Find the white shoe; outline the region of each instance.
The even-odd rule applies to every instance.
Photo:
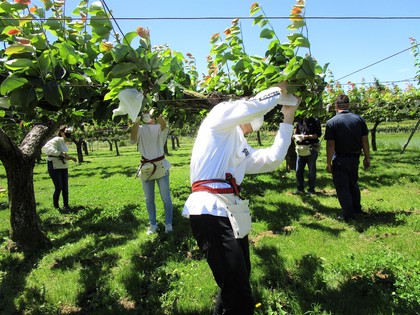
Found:
[[[166,224],[165,227],[165,233],[169,233],[173,231],[173,229],[172,224]]]
[[[158,228],[158,226],[156,225],[150,225],[148,228],[147,233],[148,235],[156,233],[156,232]]]

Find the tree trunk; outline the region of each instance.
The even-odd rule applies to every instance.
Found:
[[[257,131],[257,141],[259,146],[262,146],[261,135],[260,136],[260,131]]]
[[[118,140],[114,140],[116,152],[116,155],[119,156],[120,155],[119,152],[118,144]]]
[[[170,155],[168,149],[167,141],[165,141],[164,148],[164,153],[167,157],[168,156]]]
[[[89,155],[88,147],[87,142],[83,140],[82,143],[83,153],[84,151],[85,155]]]
[[[172,134],[171,136],[172,150],[175,151],[176,150],[175,143],[175,138]]]
[[[111,141],[107,139],[106,141],[108,142],[109,146],[109,151],[113,151],[113,146],[112,141]]]
[[[411,140],[411,139],[418,128],[420,124],[420,119],[419,119],[415,127],[412,131],[410,135],[401,152],[402,153],[404,153],[406,149],[406,148]]]
[[[50,126],[34,126],[21,143],[19,147],[14,143],[11,138],[0,129],[0,158],[6,170],[8,185],[9,205],[11,213],[10,219],[11,225],[10,237],[19,249],[31,250],[39,248],[49,244],[49,241],[45,234],[39,229],[36,207],[35,195],[33,181],[33,171],[37,154],[45,143],[47,139],[51,137],[59,125],[54,124]]]
[[[377,129],[378,125],[383,121],[378,120],[380,121],[375,121],[374,125],[371,131],[371,146],[373,151],[377,151],[376,134]]]
[[[75,143],[77,151],[78,161],[80,163],[84,162],[83,151],[82,145],[84,140],[81,138],[78,140],[73,140],[74,144]]]

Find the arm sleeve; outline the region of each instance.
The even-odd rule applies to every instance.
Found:
[[[292,106],[297,105],[298,100],[294,95],[288,94],[282,95],[280,88],[274,87],[258,93],[255,97],[248,100],[242,100],[223,102],[215,106],[208,116],[208,120],[209,127],[215,130],[229,130],[239,125],[251,122],[251,121],[264,115],[279,104]]]
[[[267,148],[254,150],[249,156],[246,161],[246,174],[256,174],[261,173],[270,172],[276,169],[282,162],[284,160],[291,142],[291,138],[293,133],[293,125],[281,123],[272,146]]]
[[[64,141],[65,140],[60,137],[55,137],[46,143],[44,147],[42,148],[42,152],[47,155],[55,156],[59,156],[62,152],[67,152],[68,150],[67,146],[66,146]]]

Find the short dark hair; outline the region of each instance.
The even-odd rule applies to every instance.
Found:
[[[337,107],[341,109],[342,108],[348,108],[350,104],[349,98],[348,96],[344,94],[341,94],[336,98],[336,102],[335,103]]]

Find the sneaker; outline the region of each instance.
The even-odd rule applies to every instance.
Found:
[[[366,217],[370,215],[366,212],[361,210],[355,214],[357,215],[355,216],[360,217]]]
[[[156,225],[150,225],[148,228],[147,233],[148,235],[156,233],[156,232],[158,228],[158,226]]]
[[[72,208],[71,210],[71,207],[67,206],[64,206],[59,210],[64,213],[68,213],[71,212]]]
[[[165,227],[165,233],[169,233],[173,231],[173,229],[172,224],[166,224]]]

